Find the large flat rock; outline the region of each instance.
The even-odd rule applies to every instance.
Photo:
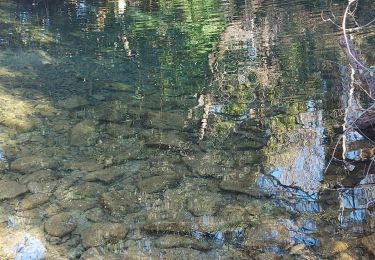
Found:
[[[22,157],[15,160],[11,163],[11,169],[22,173],[31,173],[39,170],[48,169],[52,169],[58,167],[58,161],[52,158],[40,156],[24,156],[26,157]]]
[[[0,180],[0,200],[15,198],[16,197],[27,192],[28,190],[28,188],[26,186],[19,183],[15,181],[7,180]]]

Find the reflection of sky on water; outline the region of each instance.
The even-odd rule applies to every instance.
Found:
[[[21,24],[25,24],[30,23],[31,17],[31,12],[29,11],[23,11],[19,13],[19,19],[21,23]]]
[[[342,211],[339,217],[340,222],[343,227],[347,227],[349,223],[354,222],[361,222],[365,221],[369,213],[367,209],[369,205],[374,203],[375,199],[375,186],[373,185],[375,182],[375,175],[369,174],[360,182],[358,186],[354,187],[355,188],[340,189],[339,193],[340,203],[340,207]]]
[[[310,101],[306,103],[307,111],[298,115],[298,121],[301,126],[286,134],[288,143],[283,145],[278,154],[273,154],[270,162],[271,166],[271,170],[265,175],[258,180],[258,184],[261,188],[266,190],[271,193],[278,194],[281,192],[287,195],[296,196],[310,203],[317,199],[316,195],[319,190],[319,185],[323,177],[323,172],[325,164],[325,155],[323,143],[324,133],[322,110],[315,111],[315,102]],[[276,147],[276,150],[280,148]]]
[[[325,153],[323,144],[324,132],[322,111],[316,109],[316,105],[314,101],[307,101],[305,113],[300,113],[297,117],[298,125],[290,132],[285,133],[287,142],[276,145],[269,159],[270,169],[268,173],[258,178],[257,185],[264,191],[275,197],[278,204],[289,212],[294,213],[316,213],[321,211],[321,208],[317,201],[320,184],[323,178],[323,173],[325,165]],[[289,219],[284,219],[279,223],[288,229],[288,238],[295,244],[303,243],[310,246],[315,245],[318,240],[312,236],[317,227],[312,220],[306,219],[303,224],[297,224]]]

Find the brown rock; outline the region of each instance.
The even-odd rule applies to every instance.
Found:
[[[133,213],[139,211],[139,206],[137,198],[131,191],[123,190],[119,191],[113,191],[105,193],[102,196],[102,201],[103,207],[111,212],[111,214],[115,215],[119,215]]]
[[[19,206],[19,208],[23,210],[27,210],[35,208],[45,203],[49,200],[49,196],[45,194],[41,193],[36,193],[38,194],[33,194],[28,196],[22,200]]]
[[[96,124],[92,121],[89,120],[85,120],[77,124],[71,129],[70,140],[70,144],[73,146],[89,146],[95,144],[98,138],[98,133],[96,129]]]
[[[362,243],[369,252],[371,252],[375,257],[375,233],[371,235],[363,238],[362,239],[361,241]]]
[[[123,224],[115,223],[94,223],[88,228],[82,231],[81,235],[82,241],[84,248],[88,248],[93,247],[104,245],[108,241],[115,242],[122,239],[127,235],[128,231]]]
[[[49,235],[57,237],[62,237],[74,231],[77,226],[77,221],[75,217],[70,213],[66,212],[52,216],[45,222],[44,227],[45,230]]]
[[[24,156],[26,157],[19,158],[12,162],[11,165],[11,169],[22,173],[31,173],[39,170],[46,169],[52,169],[58,167],[58,161],[54,159],[48,157],[36,156]]]

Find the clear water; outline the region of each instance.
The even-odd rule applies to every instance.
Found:
[[[1,259],[13,259],[34,249],[26,243],[39,246],[35,259],[43,255],[49,259],[186,259],[371,259],[368,248],[361,243],[361,238],[373,232],[374,218],[369,207],[374,198],[373,174],[359,163],[351,173],[337,161],[326,171],[337,137],[334,130],[341,124],[346,102],[341,90],[349,75],[338,43],[340,29],[323,19],[335,19],[338,24],[346,6],[346,1],[259,1],[255,0],[235,1],[132,1],[36,0],[32,1],[0,1],[0,182]],[[373,63],[374,26],[370,26],[354,36],[359,40],[364,56]],[[364,24],[373,17],[375,7],[373,1],[361,1],[357,8],[360,23]]]

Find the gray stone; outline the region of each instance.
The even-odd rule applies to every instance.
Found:
[[[67,212],[63,212],[63,213],[58,214],[51,217],[45,222],[44,227],[45,231],[50,235],[56,237],[62,237],[69,234],[73,231],[74,231],[77,226],[77,220],[72,214]]]
[[[22,173],[31,173],[39,170],[48,169],[53,169],[58,167],[58,161],[52,158],[39,156],[26,156],[17,159],[11,163],[11,169]]]
[[[8,180],[0,180],[0,201],[5,199],[9,199],[14,198],[18,196],[27,192],[28,190],[26,186],[18,183],[19,182]]]
[[[105,245],[107,241],[115,242],[121,240],[127,235],[128,231],[123,224],[115,223],[94,223],[89,227],[81,232],[82,243],[84,248],[88,248],[93,247]]]

